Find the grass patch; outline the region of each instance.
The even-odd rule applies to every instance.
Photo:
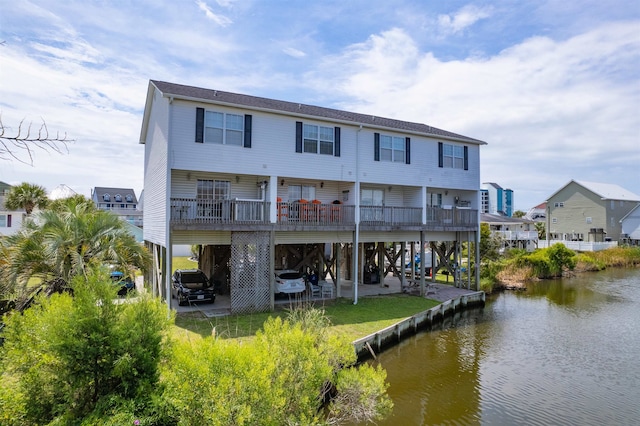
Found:
[[[180,269],[194,269],[198,267],[198,262],[196,261],[192,261],[189,257],[183,256],[185,257],[173,257],[172,260],[172,274],[175,270]]]
[[[335,333],[346,336],[352,341],[386,327],[412,315],[426,310],[440,303],[434,300],[408,295],[386,295],[373,297],[360,298],[357,305],[353,305],[353,301],[346,299],[339,299],[334,303],[323,307],[325,313],[332,323],[331,330]],[[181,314],[176,317],[174,335],[180,340],[197,339],[213,335],[212,331],[215,327],[215,334],[218,338],[231,339],[251,339],[269,317],[274,316],[286,317],[286,311],[269,313],[259,313],[247,315],[237,315],[209,318],[203,318],[200,313],[186,314]]]

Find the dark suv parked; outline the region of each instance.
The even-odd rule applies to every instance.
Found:
[[[196,302],[202,302],[207,301],[214,302],[216,296],[214,287],[207,277],[205,273],[198,269],[189,269],[187,270],[176,270],[172,277],[172,296],[177,298],[180,306]]]

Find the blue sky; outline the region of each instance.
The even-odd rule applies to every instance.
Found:
[[[457,1],[293,0],[57,1],[0,0],[0,93],[0,108],[7,135],[16,130],[21,120],[37,129],[44,118],[50,132],[66,132],[74,140],[65,155],[35,150],[32,166],[0,159],[0,180],[13,184],[29,181],[52,189],[62,183],[87,196],[94,186],[132,187],[138,195],[142,189],[144,146],[138,144],[148,80],[153,79],[323,106],[423,123],[489,142],[481,151],[481,180],[514,190],[516,209],[526,210],[547,198],[571,179],[616,184],[640,195],[640,0],[553,0]]]

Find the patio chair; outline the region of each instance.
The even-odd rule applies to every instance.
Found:
[[[333,298],[334,291],[334,287],[332,283],[325,282],[320,286],[321,288],[321,297],[324,298]]]

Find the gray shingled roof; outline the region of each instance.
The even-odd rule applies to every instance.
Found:
[[[313,116],[323,119],[338,120],[375,127],[388,128],[456,140],[476,144],[486,144],[486,142],[433,127],[423,124],[403,121],[381,117],[297,103],[252,96],[216,90],[200,88],[161,81],[151,80],[152,84],[165,95],[180,98],[240,106],[251,109],[270,110],[294,115],[307,116]]]
[[[104,194],[108,194],[112,197],[110,202],[114,202],[113,198],[116,194],[120,194],[122,197],[122,202],[120,203],[129,204],[137,204],[137,199],[134,190],[129,188],[117,188],[99,187],[95,187],[93,192],[94,200],[96,199],[100,202],[102,202]],[[132,195],[132,202],[128,203],[125,200],[126,195]]]

